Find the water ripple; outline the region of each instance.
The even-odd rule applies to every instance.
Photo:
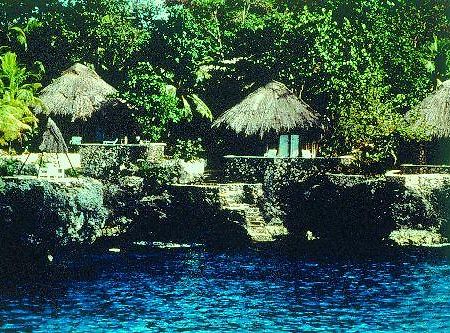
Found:
[[[447,258],[410,254],[395,258],[355,260],[312,260],[250,251],[241,253],[217,253],[194,249],[183,249],[152,252],[147,254],[125,254],[93,256],[92,275],[88,278],[70,278],[48,286],[42,281],[0,287],[0,331],[117,332],[223,332],[340,331],[417,332],[422,331],[445,332],[450,330],[450,265]]]

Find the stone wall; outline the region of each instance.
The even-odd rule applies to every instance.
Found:
[[[146,156],[146,160],[151,162],[155,162],[159,161],[163,159],[165,155],[165,150],[166,144],[164,143],[147,143],[145,144],[144,144],[147,148]]]
[[[343,164],[343,158],[326,158],[322,157],[316,158],[275,158],[255,156],[225,156],[224,176],[227,181],[236,181],[254,183],[263,182],[266,176],[266,171],[275,168],[281,171],[284,168],[291,170],[294,168],[297,170],[312,170],[310,169],[325,171],[339,171]]]
[[[402,164],[400,167],[401,172],[404,174],[450,174],[450,166],[446,165],[422,165],[406,164]]]
[[[121,175],[126,175],[133,174],[139,161],[145,161],[156,162],[164,158],[164,150],[165,144],[154,143],[156,144],[130,144],[126,145],[120,144],[111,145],[95,144],[82,144],[80,147],[80,161],[83,172],[85,176],[106,180],[116,179]]]

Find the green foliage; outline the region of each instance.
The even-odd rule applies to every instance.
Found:
[[[16,53],[8,51],[0,55],[0,145],[6,145],[14,141],[22,139],[24,134],[31,131],[37,124],[37,119],[31,111],[32,107],[43,106],[41,101],[36,96],[36,91],[41,87],[40,83],[32,82],[40,78],[43,71],[42,63],[35,62],[36,70],[29,70],[25,67],[20,65],[18,62]],[[18,41],[26,47],[26,37],[24,31],[18,27],[12,27],[11,30],[18,34]]]
[[[450,74],[450,38],[439,38],[436,36],[434,36],[434,40],[427,46],[425,56],[423,60],[425,67],[430,74],[433,81],[436,87],[439,82],[448,79]]]
[[[20,161],[16,159],[10,158],[4,158],[0,159],[0,176],[12,176],[16,174],[19,169],[21,165]]]
[[[18,174],[20,170],[20,168],[22,168],[21,173],[21,174],[26,175],[37,175],[37,169],[36,165],[32,164],[27,164],[22,167],[22,163],[20,160],[14,158],[8,157],[3,157],[1,158],[0,159],[0,176],[13,176]]]
[[[195,94],[191,94],[186,96],[178,95],[179,90],[168,82],[173,83],[173,74],[161,69],[156,69],[147,62],[137,64],[136,68],[129,72],[128,79],[122,90],[120,96],[139,109],[134,112],[135,119],[139,125],[142,136],[153,141],[158,141],[168,134],[169,129],[172,124],[176,124],[183,120],[191,120],[194,114],[192,104],[195,108],[196,113],[209,119],[212,119],[211,112],[204,102]]]
[[[201,138],[197,138],[199,139],[191,140],[192,139],[182,140],[178,139],[175,144],[171,149],[173,158],[180,159],[187,161],[198,160],[196,159],[204,158],[205,149],[203,147]]]
[[[179,177],[181,172],[181,168],[179,164],[174,161],[167,161],[160,163],[155,163],[144,161],[139,168],[138,176],[143,177],[148,188],[154,191],[162,188],[167,185],[172,183],[176,183]]]
[[[159,73],[148,63],[141,63],[134,69],[129,72],[128,79],[121,95],[126,100],[138,108],[134,113],[135,118],[140,127],[142,136],[153,141],[159,141],[168,129],[170,124],[178,123],[180,120],[186,117],[186,113],[184,109],[178,105],[179,102],[175,94],[170,90],[165,82],[168,74],[162,71]]]
[[[339,114],[336,126],[336,132],[334,145],[343,151],[351,151],[356,155],[357,159],[361,166],[369,165],[373,162],[380,162],[384,161],[388,158],[395,160],[397,147],[399,143],[399,138],[407,131],[408,125],[403,117],[398,111],[398,109],[405,97],[398,94],[393,100],[389,93],[390,87],[383,84],[383,78],[378,70],[372,70],[365,73],[361,76],[359,86],[352,88],[353,94],[346,94],[342,96],[341,104],[347,106],[338,110]]]
[[[77,178],[81,176],[82,174],[82,169],[80,168],[70,168],[65,170],[65,176],[70,177]]]
[[[449,12],[450,4],[447,0],[424,1],[328,0],[323,1],[249,0],[226,1],[218,0],[167,1],[158,7],[153,2],[120,0],[34,1],[18,1],[16,5],[0,0],[0,43],[4,44],[14,36],[21,38],[21,31],[7,30],[17,22],[24,24],[33,18],[39,22],[26,31],[28,50],[23,58],[29,69],[38,55],[49,69],[48,81],[76,61],[92,63],[101,76],[120,90],[123,98],[138,108],[133,112],[143,138],[158,140],[169,138],[173,128],[198,116],[209,119],[237,103],[252,90],[273,79],[281,81],[301,95],[303,99],[329,120],[327,136],[324,141],[333,155],[355,151],[365,163],[394,161],[397,149],[402,140],[426,140],[423,129],[404,119],[404,115],[418,104],[441,81],[449,78],[449,21],[445,14]]]

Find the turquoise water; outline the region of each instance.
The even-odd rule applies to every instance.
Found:
[[[359,258],[332,258],[324,256],[295,256],[264,251],[215,252],[201,249],[154,250],[144,253],[123,253],[86,256],[80,260],[83,264],[79,274],[72,273],[58,278],[34,277],[25,282],[3,278],[0,290],[0,331],[65,332],[255,332],[305,331],[390,332],[450,332],[450,261],[445,254],[434,252],[415,252],[383,256]]]

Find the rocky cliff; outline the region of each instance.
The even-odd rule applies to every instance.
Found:
[[[278,187],[267,189],[268,204],[273,215],[283,219],[290,234],[300,240],[312,240],[325,242],[332,245],[356,248],[385,244],[418,245],[433,245],[445,243],[448,235],[450,179],[447,175],[433,175],[434,183],[426,180],[411,184],[411,178],[419,175],[388,177],[370,177],[351,175],[313,174],[304,174],[295,181],[280,183]]]
[[[265,171],[264,184],[246,184],[242,183],[174,185],[155,188],[145,179],[137,176],[122,176],[116,182],[107,181],[101,182],[91,178],[72,178],[60,180],[48,180],[31,177],[6,177],[0,180],[0,222],[2,229],[0,236],[0,263],[35,262],[50,260],[54,255],[67,250],[78,249],[106,239],[113,239],[116,243],[142,240],[153,241],[162,240],[173,241],[204,242],[220,246],[234,246],[256,242],[285,244],[314,242],[329,247],[363,248],[389,244],[412,245],[437,245],[447,242],[450,232],[450,175],[395,175],[380,177],[370,177],[325,173],[317,168],[305,170],[292,164],[278,163]]]
[[[27,260],[38,262],[46,259],[50,260],[61,249],[91,244],[101,236],[107,215],[103,200],[103,188],[101,183],[95,180],[82,178],[78,179],[52,180],[38,179],[34,177],[12,177],[0,179],[0,222],[1,226],[0,241],[1,254],[0,262],[26,263]]]

